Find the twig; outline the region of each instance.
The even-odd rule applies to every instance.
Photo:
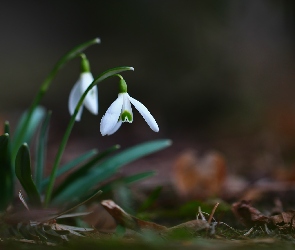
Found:
[[[213,216],[219,204],[218,201],[213,208],[208,220],[208,222],[209,226],[213,218]]]

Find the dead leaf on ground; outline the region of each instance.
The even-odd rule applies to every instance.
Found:
[[[295,227],[295,210],[291,210],[289,211],[283,212],[279,214],[271,216],[270,219],[270,223],[274,226],[281,230],[285,230],[294,229]]]
[[[183,153],[179,155],[175,161],[173,171],[175,188],[181,196],[188,198],[202,198],[202,199],[220,194],[225,180],[227,171],[225,158],[218,152],[211,152],[202,157],[197,156],[192,150],[188,150]]]
[[[116,228],[117,224],[113,217],[106,211],[101,204],[92,204],[87,210],[93,212],[83,218],[86,223],[92,227],[97,229],[101,232],[108,233],[114,232]]]
[[[238,202],[237,202],[232,205],[232,210],[234,214],[238,219],[240,222],[246,226],[251,227],[258,225],[263,225],[269,223],[269,219],[268,217],[263,215],[260,211],[250,205],[250,201],[243,200]]]
[[[160,233],[162,235],[173,233],[179,230],[185,230],[188,232],[193,234],[199,231],[209,228],[209,224],[206,220],[198,219],[186,222],[176,226],[169,228],[156,223],[147,221],[141,220],[127,213],[119,206],[115,202],[111,200],[105,200],[101,202],[101,203],[104,208],[111,214],[118,224],[122,226],[140,233],[147,231],[151,231],[156,233]]]
[[[283,212],[281,212],[275,215],[267,216],[264,215],[258,210],[252,206],[251,206],[249,201],[242,200],[242,201],[237,202],[232,205],[232,210],[236,217],[246,226],[250,227],[267,225],[268,226],[272,229],[287,230],[293,230],[295,227],[295,210],[291,210]],[[276,206],[278,206],[277,203]]]

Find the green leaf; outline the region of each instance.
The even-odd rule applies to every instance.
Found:
[[[64,190],[65,188],[73,183],[77,180],[81,178],[83,178],[91,168],[95,166],[95,164],[103,159],[116,150],[117,150],[121,147],[119,145],[115,145],[100,153],[92,159],[78,169],[67,177],[65,181],[61,184],[60,185],[54,193],[53,196],[54,197]]]
[[[119,225],[116,226],[118,227],[116,227],[114,235],[111,237],[116,240],[117,238],[121,239],[119,238],[123,238],[124,235],[126,235],[126,229],[123,225],[122,227],[119,223]]]
[[[21,184],[28,196],[30,204],[36,207],[41,207],[41,201],[39,193],[34,183],[32,178],[31,169],[30,154],[28,146],[25,142],[20,148],[18,152],[16,157],[15,168],[15,173]]]
[[[101,191],[102,193],[106,193],[112,190],[116,187],[118,183],[125,185],[128,185],[142,180],[153,176],[155,175],[155,171],[148,171],[146,172],[145,172],[129,176],[117,179],[116,180],[111,182],[96,189],[95,190],[93,193],[95,194],[96,192]],[[83,200],[88,199],[83,196],[80,200]]]
[[[156,187],[151,193],[148,197],[141,205],[137,212],[140,213],[144,211],[145,211],[152,206],[159,197],[160,194],[162,190],[162,186],[158,186],[160,187]]]
[[[94,149],[79,156],[63,166],[59,169],[58,169],[57,173],[57,177],[58,177],[77,166],[83,162],[88,160],[92,157],[97,154],[97,150]],[[41,189],[43,190],[49,182],[49,177],[48,177],[44,179],[41,184]]]
[[[126,177],[121,180],[126,184],[129,184],[140,181],[144,179],[149,178],[155,175],[155,171],[149,171],[141,173],[140,173]]]
[[[27,128],[21,136],[21,131],[22,131],[26,121],[28,118],[28,111],[25,111],[21,117],[17,125],[12,142],[12,152],[13,160],[21,144],[25,142],[29,144],[37,128],[40,123],[44,118],[46,113],[45,108],[41,107],[42,106],[37,106],[34,110],[32,114],[31,118],[27,126]]]
[[[45,167],[46,154],[47,144],[48,135],[50,118],[51,118],[51,111],[49,111],[46,116],[46,117],[43,122],[41,127],[40,130],[36,145],[36,156],[35,175],[35,180],[37,188],[40,193],[41,189],[41,183],[43,176],[43,170]]]
[[[66,188],[57,196],[53,200],[52,204],[56,205],[73,199],[82,196],[92,188],[94,188],[96,185],[110,177],[120,168],[129,163],[142,157],[165,148],[171,145],[171,140],[157,140],[137,145],[135,146],[123,151],[112,157],[96,165],[95,168],[92,168],[87,175],[82,178],[80,178]]]
[[[102,191],[100,190],[96,190],[93,194],[89,195],[83,199],[84,200],[77,202],[79,203],[75,202],[77,203],[71,205],[70,208],[56,215],[56,219],[61,217],[63,215],[69,213],[69,212],[74,210],[86,203],[93,199],[95,197],[102,194]]]
[[[102,73],[96,78],[94,80],[92,84],[90,85],[94,85],[93,86],[89,88],[91,89],[95,85],[96,85],[101,82],[107,78],[108,78],[123,72],[125,71],[129,71],[129,70],[133,71],[134,69],[133,67],[125,66],[121,66],[123,67],[118,67],[107,70]]]
[[[104,193],[111,191],[116,184],[116,182],[118,182],[122,183],[126,185],[134,183],[153,176],[155,175],[155,171],[148,171],[146,172],[145,172],[129,176],[121,178],[113,182],[107,184],[101,187],[100,190]]]
[[[14,181],[13,167],[11,162],[11,158],[9,140],[9,134],[5,133],[5,134],[0,136],[0,188],[1,192],[0,199],[0,211],[4,211],[8,206],[11,201],[12,201],[14,193]]]

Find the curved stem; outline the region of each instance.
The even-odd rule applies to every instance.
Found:
[[[99,38],[95,38],[76,47],[70,51],[59,60],[54,67],[42,84],[38,92],[30,106],[28,110],[28,115],[27,113],[26,119],[22,128],[21,129],[19,134],[15,140],[12,151],[12,159],[15,159],[16,154],[20,145],[23,143],[23,139],[24,137],[34,110],[41,100],[48,89],[52,81],[58,72],[67,62],[76,57],[84,50],[90,46],[94,44],[100,43],[100,39]]]
[[[129,70],[135,70],[131,67],[119,67],[117,68],[111,69],[104,72],[95,79],[82,95],[80,99],[70,120],[65,133],[63,137],[57,152],[53,167],[51,173],[49,182],[45,198],[45,206],[49,206],[48,205],[50,201],[56,176],[57,170],[61,160],[62,155],[66,146],[67,142],[71,132],[74,125],[76,116],[80,108],[83,103],[86,96],[91,89],[96,85],[107,78],[114,76],[117,76],[118,73]]]

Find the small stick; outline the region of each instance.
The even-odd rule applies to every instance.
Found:
[[[201,210],[201,208],[199,205],[198,209],[199,213],[198,211],[197,220],[198,218],[199,214],[200,215],[202,220],[206,221],[206,219]]]
[[[213,218],[213,216],[219,204],[218,202],[217,202],[212,210],[212,211],[210,215],[208,221],[209,226]]]
[[[254,227],[251,228],[251,229],[244,234],[244,236],[247,236],[251,234],[251,233],[254,229]]]

